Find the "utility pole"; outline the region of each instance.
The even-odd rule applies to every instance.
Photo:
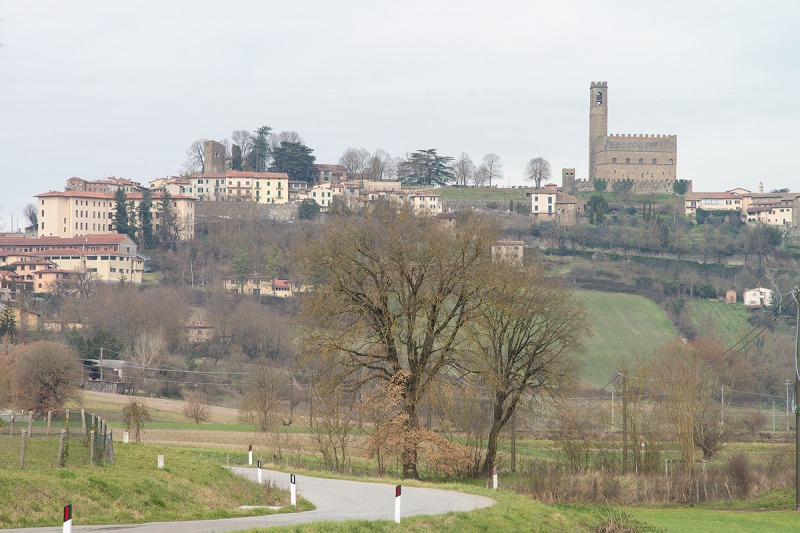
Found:
[[[615,389],[612,389],[611,394],[612,392],[611,407],[611,422],[610,426],[612,427],[610,429],[613,433],[614,429],[614,405],[615,393]]]
[[[721,387],[721,432],[724,425],[724,387]]]
[[[789,413],[789,381],[787,378],[786,383],[786,418],[787,432],[788,434],[790,430]]]
[[[800,409],[795,413],[796,461],[796,511],[800,511]],[[796,286],[794,292],[794,296],[796,307],[796,366],[800,360],[800,330],[800,302],[800,288]],[[800,388],[800,379],[796,370],[795,379],[795,394]]]
[[[623,396],[622,400],[623,404],[623,419],[622,423],[623,439],[623,475],[627,474],[627,461],[628,457],[627,448],[627,382],[627,376],[623,376]]]
[[[103,348],[101,345],[100,350],[100,381],[102,384],[103,378]]]

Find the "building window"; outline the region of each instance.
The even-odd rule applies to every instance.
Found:
[[[630,164],[630,158],[626,158],[626,164]]]
[[[596,97],[597,106],[598,105],[602,105],[603,96],[601,91],[598,91]]]
[[[641,173],[640,176],[640,178],[644,178],[644,173]]]
[[[669,159],[669,163],[670,165],[674,164],[673,161],[673,159]]]
[[[640,158],[639,160],[639,164],[643,164],[643,158]]]
[[[617,163],[617,159],[616,158],[612,158],[612,163],[615,164]]]
[[[653,165],[657,164],[657,159],[655,158],[652,159],[652,164],[655,164]]]

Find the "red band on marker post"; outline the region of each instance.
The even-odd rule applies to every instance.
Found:
[[[402,496],[401,495],[401,485],[397,485],[396,488],[396,497]]]
[[[68,505],[64,507],[64,522],[68,522],[67,521],[72,519],[72,504],[68,504]]]
[[[249,445],[249,451],[252,451],[252,445]]]
[[[496,475],[497,473],[497,468],[495,465],[493,468],[493,475]]]

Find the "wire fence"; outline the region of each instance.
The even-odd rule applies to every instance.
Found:
[[[97,465],[114,462],[113,432],[102,418],[81,409],[55,413],[51,412],[37,420],[35,416],[27,414],[12,413],[2,421],[0,429],[0,468],[55,468],[60,466]]]

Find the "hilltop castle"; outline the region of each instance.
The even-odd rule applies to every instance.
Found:
[[[645,134],[609,135],[607,131],[608,121],[608,82],[592,82],[590,88],[590,104],[589,181],[598,179],[610,182],[629,179],[638,182],[661,182],[670,188],[676,179],[677,149],[677,135],[649,135]]]

